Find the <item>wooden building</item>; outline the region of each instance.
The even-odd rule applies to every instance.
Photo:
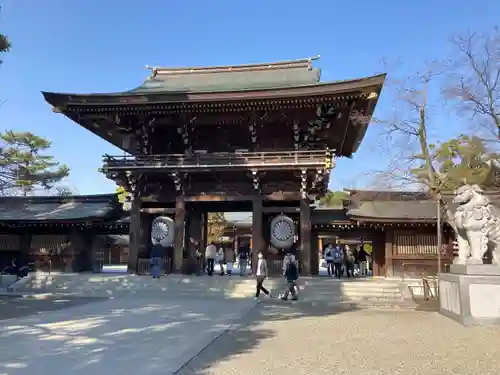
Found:
[[[130,263],[129,242],[131,212],[124,211],[115,194],[101,195],[58,197],[41,196],[37,197],[0,197],[0,267],[10,263],[13,258],[35,261],[37,269],[48,269],[73,272],[88,271],[101,272],[103,265]],[[311,227],[308,233],[312,275],[318,273],[318,257],[324,245],[330,242],[371,244],[374,276],[417,276],[436,273],[438,264],[437,229],[437,205],[426,193],[364,190],[345,190],[349,196],[343,208],[335,209],[311,207]],[[224,234],[236,249],[241,242],[249,242],[255,250],[253,241],[255,220],[252,213],[248,212],[242,215],[227,214],[226,219],[228,223]],[[485,193],[495,205],[500,206],[500,164],[492,164],[482,184]],[[442,245],[440,250],[441,270],[446,272],[453,259],[453,232],[444,222],[441,229]],[[263,206],[262,212],[272,208],[274,215],[267,215],[264,224],[268,227],[276,214],[287,213],[295,218],[294,225],[300,224],[300,207],[291,208],[276,201],[273,206]],[[142,207],[140,215],[149,216],[166,209]],[[149,241],[145,241],[145,258],[149,257]],[[189,255],[186,248],[182,257],[187,259]],[[145,229],[150,235],[150,228]]]
[[[311,248],[317,249],[319,254],[328,243],[370,244],[372,250],[371,257],[374,276],[419,276],[423,274],[435,274],[438,268],[437,239],[437,204],[424,193],[380,191],[346,190],[350,197],[345,203],[344,208],[334,209],[317,207],[312,212]],[[443,223],[442,230],[441,269],[445,272],[453,260],[452,229]],[[251,238],[250,231],[251,223],[243,221],[229,222],[225,235],[235,237],[238,244],[240,238]]]
[[[174,248],[173,267],[175,271],[193,272],[195,241],[203,242],[206,212],[251,211],[252,215],[251,233],[254,250],[267,251],[269,241],[286,248],[297,242],[303,274],[313,274],[317,268],[316,250],[311,248],[311,204],[315,197],[325,192],[336,157],[350,157],[358,148],[363,138],[384,82],[385,75],[335,82],[320,82],[320,69],[312,67],[314,58],[261,64],[192,68],[152,68],[150,77],[136,89],[127,92],[108,94],[86,94],[42,93],[55,112],[60,113],[126,152],[127,156],[105,156],[102,172],[131,193],[129,271],[137,271],[139,257],[147,257],[152,226],[161,240],[170,241]],[[154,220],[160,213],[163,221]]]
[[[24,262],[34,262],[37,269],[73,272],[99,270],[103,263],[118,250],[118,257],[128,258],[128,245],[119,239],[128,232],[128,224],[119,221],[123,215],[122,208],[113,193],[108,195],[75,196],[67,197],[42,196],[36,197],[0,197],[0,267],[4,267],[14,259]]]
[[[48,269],[73,272],[86,271],[100,272],[105,265],[128,264],[129,248],[130,212],[123,211],[114,194],[106,195],[59,197],[0,197],[0,262],[5,265],[15,258],[35,262],[38,269]],[[344,209],[313,208],[311,215],[310,247],[312,251],[311,258],[317,258],[326,243],[370,243],[372,250],[373,271],[375,276],[417,276],[423,273],[435,273],[437,269],[437,247],[436,204],[423,194],[394,192],[356,191],[350,190],[351,198]],[[227,214],[227,225],[224,235],[236,249],[240,243],[250,243],[254,249],[252,234],[253,219],[250,213],[236,215]],[[443,232],[442,267],[444,271],[452,260],[451,236],[445,225]],[[315,275],[318,271],[318,262],[314,262],[315,266],[311,273]],[[142,215],[152,215],[146,207]],[[281,261],[281,256],[276,256],[276,262]]]

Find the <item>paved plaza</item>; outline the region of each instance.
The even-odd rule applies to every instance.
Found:
[[[262,303],[247,315],[246,325],[225,334],[181,370],[177,375],[220,375],[239,374],[243,375],[354,374],[366,375],[397,374],[454,375],[471,374],[500,374],[500,328],[465,328],[435,312],[408,311],[338,310],[300,305],[293,306],[273,303]]]
[[[0,374],[13,375],[58,374],[127,375],[161,375],[290,374],[454,374],[500,374],[500,328],[466,328],[433,312],[396,310],[360,310],[354,307],[314,306],[308,303],[289,303],[273,300],[264,300],[259,304],[247,299],[233,300],[209,298],[198,300],[176,297],[169,300],[133,297],[114,299],[94,299],[54,297],[25,298],[4,296],[0,300],[0,360]]]
[[[167,375],[171,374],[216,338],[256,304],[253,300],[204,299],[200,300],[184,299],[167,300],[131,297],[96,301],[90,303],[72,302],[74,306],[51,311],[47,308],[43,313],[0,321],[0,375],[38,375],[42,374],[61,375],[73,374],[112,375]]]

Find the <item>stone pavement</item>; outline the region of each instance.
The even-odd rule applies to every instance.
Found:
[[[0,320],[16,318],[37,314],[42,314],[51,311],[59,310],[74,306],[78,306],[102,300],[101,298],[83,298],[65,297],[45,295],[22,296],[18,295],[0,295]]]
[[[56,311],[45,311],[40,314],[0,321],[0,374],[17,375],[34,375],[47,374],[56,375],[79,374],[106,375],[142,375],[171,374],[221,334],[256,304],[253,300],[193,299],[164,300],[157,298],[126,297],[128,298],[102,300],[92,303],[82,304]]]
[[[423,374],[427,375],[500,374],[500,328],[466,328],[434,312],[410,311],[386,311],[338,309],[328,307],[282,304],[272,301],[261,304],[247,315],[243,325],[224,334],[175,375],[227,375],[231,374],[252,375],[320,375],[324,374],[401,375]]]

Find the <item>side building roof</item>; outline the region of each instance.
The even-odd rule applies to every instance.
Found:
[[[107,194],[103,195],[60,196],[7,197],[0,197],[0,222],[20,223],[21,222],[66,222],[85,221],[104,220],[113,216],[117,212],[117,208],[120,211],[115,194]]]

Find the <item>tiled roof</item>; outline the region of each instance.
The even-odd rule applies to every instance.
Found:
[[[347,189],[343,189],[349,196],[351,200],[356,201],[416,201],[429,200],[430,198],[429,194],[425,192],[413,191],[406,191],[384,190],[365,190]]]
[[[214,67],[176,68],[152,68],[153,74],[151,78],[145,81],[142,85],[127,93],[132,94],[163,92],[183,93],[190,92],[217,92],[251,90],[284,88],[318,84],[320,79],[320,70],[312,67],[312,59],[299,60],[270,63]]]
[[[115,194],[109,194],[105,195],[76,196],[62,197],[8,197],[0,198],[0,221],[66,221],[105,218],[116,208],[114,204],[115,198]]]
[[[311,220],[312,224],[329,224],[333,222],[340,223],[345,222],[349,222],[350,220],[344,209],[340,209],[330,208],[331,209],[325,208],[317,208],[312,212],[312,216]]]
[[[426,200],[424,201],[373,201],[361,202],[358,207],[350,208],[347,212],[348,216],[355,218],[365,218],[409,220],[435,220],[437,215],[436,201]]]

